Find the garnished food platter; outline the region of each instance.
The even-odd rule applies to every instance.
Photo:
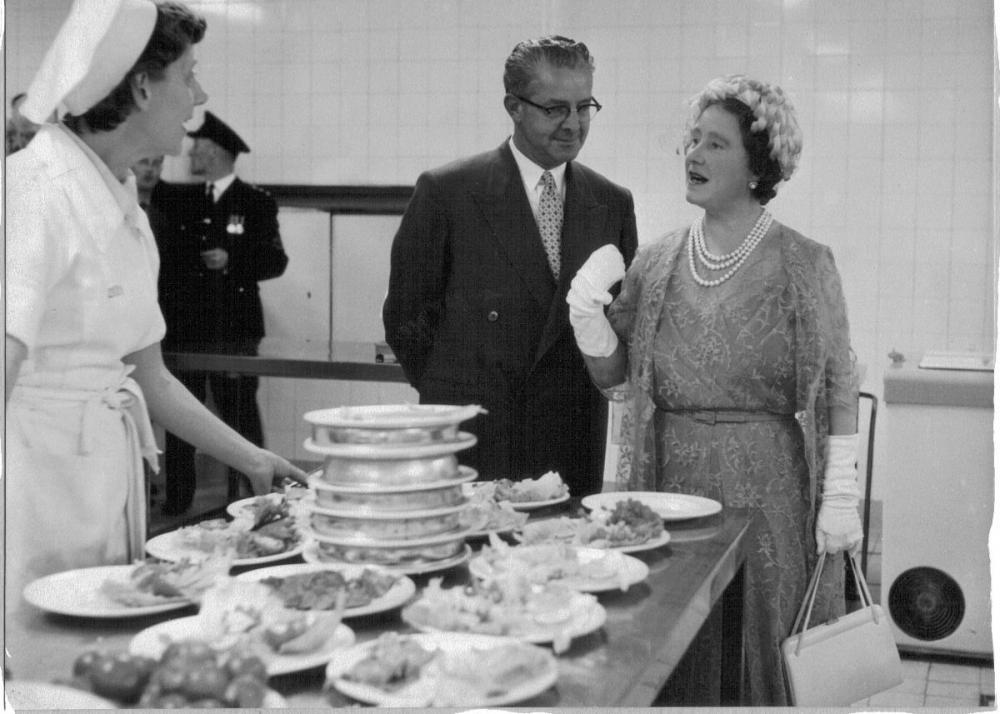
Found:
[[[567,502],[570,497],[569,489],[558,473],[549,472],[535,479],[528,478],[519,480],[501,479],[468,483],[462,487],[469,499],[490,498],[499,503],[509,503],[510,507],[519,511],[531,511]]]
[[[285,654],[275,651],[260,655],[261,650],[254,650],[264,662],[268,676],[274,676],[311,669],[326,664],[336,650],[352,645],[355,640],[354,631],[345,624],[338,624],[335,629],[319,648],[313,651],[290,654]],[[171,643],[197,640],[205,636],[203,619],[198,615],[165,621],[141,631],[130,641],[129,650],[132,654],[158,659]]]
[[[645,580],[649,573],[649,566],[634,557],[613,550],[576,547],[563,544],[545,544],[529,546],[509,546],[499,544],[483,548],[469,563],[469,571],[473,576],[482,580],[514,576],[526,578],[531,583],[557,582],[580,592],[598,593],[617,590],[626,591],[629,587]]]
[[[462,587],[442,588],[440,578],[433,578],[421,593],[419,598],[401,611],[403,620],[418,630],[425,632],[460,632],[501,635],[536,644],[551,643],[556,654],[565,651],[572,639],[598,630],[605,622],[607,614],[594,595],[576,591],[559,584],[533,585],[504,583],[500,579],[466,588]]]
[[[662,518],[645,504],[634,499],[618,500],[610,509],[599,508],[581,516],[539,519],[525,525],[514,538],[526,545],[549,543],[564,543],[591,548],[609,549],[627,553],[655,549],[670,542],[671,536],[664,528]]]
[[[559,672],[556,660],[549,651],[514,639],[484,635],[449,633],[427,633],[402,636],[388,633],[377,639],[336,652],[326,669],[327,683],[341,693],[363,703],[386,707],[492,707],[519,703],[541,694],[555,684]]]
[[[33,581],[24,589],[24,597],[30,603],[48,612],[79,617],[103,618],[116,618],[146,616],[190,607],[196,600],[180,592],[172,596],[150,596],[146,598],[136,598],[130,603],[115,595],[125,589],[138,565],[115,565],[79,569],[52,574]]]
[[[285,606],[300,609],[311,609],[306,606],[312,603],[317,608],[317,599],[322,599],[324,608],[330,609],[335,601],[331,598],[337,588],[349,590],[354,597],[348,599],[343,614],[345,618],[358,617],[387,611],[403,605],[415,594],[416,587],[412,579],[402,574],[393,573],[386,569],[367,565],[337,565],[329,563],[306,563],[281,565],[248,571],[237,576],[238,580],[264,583],[281,593],[287,593],[294,587],[295,602],[291,605],[288,598],[283,599]],[[309,587],[318,592],[310,598]],[[329,576],[333,576],[336,582],[332,584]]]
[[[222,534],[218,538],[197,532],[201,524],[164,533],[149,540],[146,544],[146,552],[153,557],[168,561],[205,559],[226,548],[226,539]],[[269,546],[275,548],[274,552],[257,555],[235,556],[232,562],[233,567],[269,564],[292,558],[301,554],[305,544],[303,536],[299,536],[283,542],[279,545],[269,542]],[[235,537],[240,538],[245,537],[234,528],[229,532]]]

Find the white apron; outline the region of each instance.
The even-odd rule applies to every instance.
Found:
[[[7,427],[7,489],[20,493],[33,492],[35,498],[11,499],[18,506],[8,510],[8,598],[39,576],[63,570],[114,563],[127,563],[144,556],[146,517],[143,457],[155,464],[156,445],[144,398],[137,384],[128,375],[132,366],[124,368],[119,381],[100,390],[89,391],[24,387],[15,391],[9,404]]]
[[[125,563],[143,556],[146,508],[142,458],[155,465],[156,450],[144,397],[123,358],[160,340],[165,329],[156,299],[157,250],[145,216],[135,200],[134,181],[119,183],[85,145],[61,127],[45,126],[27,148],[9,157],[7,192],[7,333],[28,346],[28,356],[10,393],[7,414],[5,489],[6,523],[6,595],[8,609],[20,605],[22,588],[33,579],[53,572],[97,565]]]

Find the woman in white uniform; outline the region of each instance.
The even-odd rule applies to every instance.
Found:
[[[149,419],[250,477],[255,494],[268,492],[275,477],[306,478],[304,473],[282,458],[249,442],[210,413],[165,369],[159,345],[166,329],[157,302],[158,252],[145,215],[137,203],[135,180],[129,167],[141,158],[180,152],[186,122],[207,98],[195,76],[193,47],[204,35],[205,21],[178,3],[147,0],[76,0],[31,87],[23,113],[40,123],[59,108],[63,123],[43,125],[32,144],[7,162],[6,453],[7,604],[16,607],[23,587],[35,577],[67,569],[129,562],[144,555],[146,505],[142,459],[156,468],[156,448]]]

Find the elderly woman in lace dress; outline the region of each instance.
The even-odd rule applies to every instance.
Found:
[[[801,134],[793,107],[780,87],[740,76],[716,78],[691,100],[685,142],[686,200],[705,211],[693,222],[644,247],[626,274],[621,259],[606,247],[594,253],[575,277],[568,298],[576,338],[595,383],[611,397],[625,399],[619,481],[624,488],[694,494],[718,500],[728,507],[747,509],[750,518],[744,612],[745,662],[743,704],[787,705],[779,643],[789,635],[819,553],[858,552],[862,540],[855,466],[857,447],[857,381],[840,278],[830,249],[777,222],[766,208],[779,183],[792,177],[801,149]],[[843,564],[839,558],[827,558],[812,622],[844,612]],[[608,288],[624,276],[621,294],[612,304]]]

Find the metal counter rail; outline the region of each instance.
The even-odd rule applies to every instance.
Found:
[[[252,356],[190,351],[164,351],[164,360],[170,370],[229,372],[253,376],[387,382],[407,382],[399,364],[376,362],[376,343],[350,342],[336,342],[332,344],[297,345],[266,338],[261,344],[258,356]]]

